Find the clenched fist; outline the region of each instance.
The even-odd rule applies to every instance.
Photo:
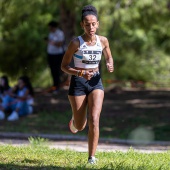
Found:
[[[106,65],[109,72],[113,72],[114,70],[113,64],[107,63]]]

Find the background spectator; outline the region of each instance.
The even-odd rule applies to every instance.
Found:
[[[33,100],[34,92],[31,83],[28,77],[27,76],[23,76],[18,79],[18,84],[11,89],[6,96],[3,101],[1,105],[1,111],[0,109],[1,116],[1,120],[4,119],[5,119],[5,112],[8,110],[12,111],[12,112],[7,119],[9,121],[14,121],[19,119],[19,116],[22,116],[30,114],[33,112],[33,108],[34,98]]]
[[[0,120],[6,119],[5,118],[4,107],[5,107],[6,103],[8,100],[8,95],[11,88],[10,89],[8,77],[4,75],[4,77],[3,75],[0,79]]]
[[[60,69],[62,59],[64,54],[64,43],[65,37],[63,32],[58,26],[60,25],[57,22],[53,21],[52,21],[48,23],[49,31],[50,31],[47,39],[46,39],[48,44],[47,47],[47,57],[49,66],[51,71],[51,75],[53,80],[53,85],[52,89],[55,93],[56,92],[59,90],[60,86],[60,82],[61,72],[62,74],[61,67]]]

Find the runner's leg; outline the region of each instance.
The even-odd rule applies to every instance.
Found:
[[[88,134],[88,143],[89,157],[94,156],[95,154],[98,143],[99,135],[99,120],[102,107],[104,95],[104,91],[99,89],[97,89],[93,91],[88,95],[88,113],[89,111],[88,120],[89,129]]]
[[[72,111],[74,119],[74,124],[75,128],[79,130],[80,131],[84,129],[86,125],[87,118],[86,113],[87,115],[87,99],[86,95],[80,96],[69,96],[71,95],[68,96],[72,109]]]

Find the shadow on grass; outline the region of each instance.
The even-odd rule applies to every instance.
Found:
[[[152,131],[154,135],[154,140],[159,141],[170,141],[170,130],[169,126],[170,114],[170,91],[156,90],[126,90],[120,89],[120,91],[116,91],[114,88],[105,92],[105,97],[102,110],[100,121],[100,137],[126,139],[128,139],[130,134],[135,130],[142,126],[147,130]],[[0,122],[0,132],[17,132],[39,134],[70,134],[68,127],[68,123],[70,120],[72,114],[70,105],[68,99],[67,94],[67,90],[62,90],[58,95],[50,94],[37,94],[35,97],[35,113],[26,117],[22,118],[15,122],[9,122],[5,120]],[[79,135],[87,135],[87,131],[86,128],[84,132],[83,130]]]
[[[37,166],[31,167],[33,166],[22,166],[10,164],[0,164],[0,169],[3,170],[55,170],[55,169],[59,170],[63,170],[67,169],[67,168],[55,166],[40,166],[42,167]]]
[[[125,91],[123,90],[117,93],[112,88],[109,92],[105,93],[106,95],[103,106],[100,122],[101,132],[101,136],[107,136],[126,139],[129,137],[130,133],[142,126],[150,131],[152,131],[155,137],[154,140],[168,141],[170,140],[169,125],[170,113],[169,115],[170,107],[170,91],[152,90],[134,90]]]
[[[74,168],[68,167],[52,166],[53,165],[45,166],[26,166],[10,164],[0,164],[0,170],[98,170],[96,169],[105,170],[109,169],[124,170],[148,170],[148,167],[142,166],[140,166],[136,168],[132,167],[134,166],[118,165],[117,166],[110,164],[112,165],[106,165],[102,167],[97,167],[97,165],[89,165],[85,167],[83,166],[78,166]],[[92,166],[93,167],[88,167],[88,166]]]

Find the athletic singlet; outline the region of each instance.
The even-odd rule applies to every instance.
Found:
[[[91,68],[97,68],[101,59],[102,53],[102,49],[103,51],[102,46],[99,38],[96,34],[96,39],[97,41],[95,45],[94,46],[90,46],[86,45],[86,44],[80,35],[78,38],[80,43],[80,45],[79,50],[74,53],[74,63],[75,67],[84,68],[86,69]]]

